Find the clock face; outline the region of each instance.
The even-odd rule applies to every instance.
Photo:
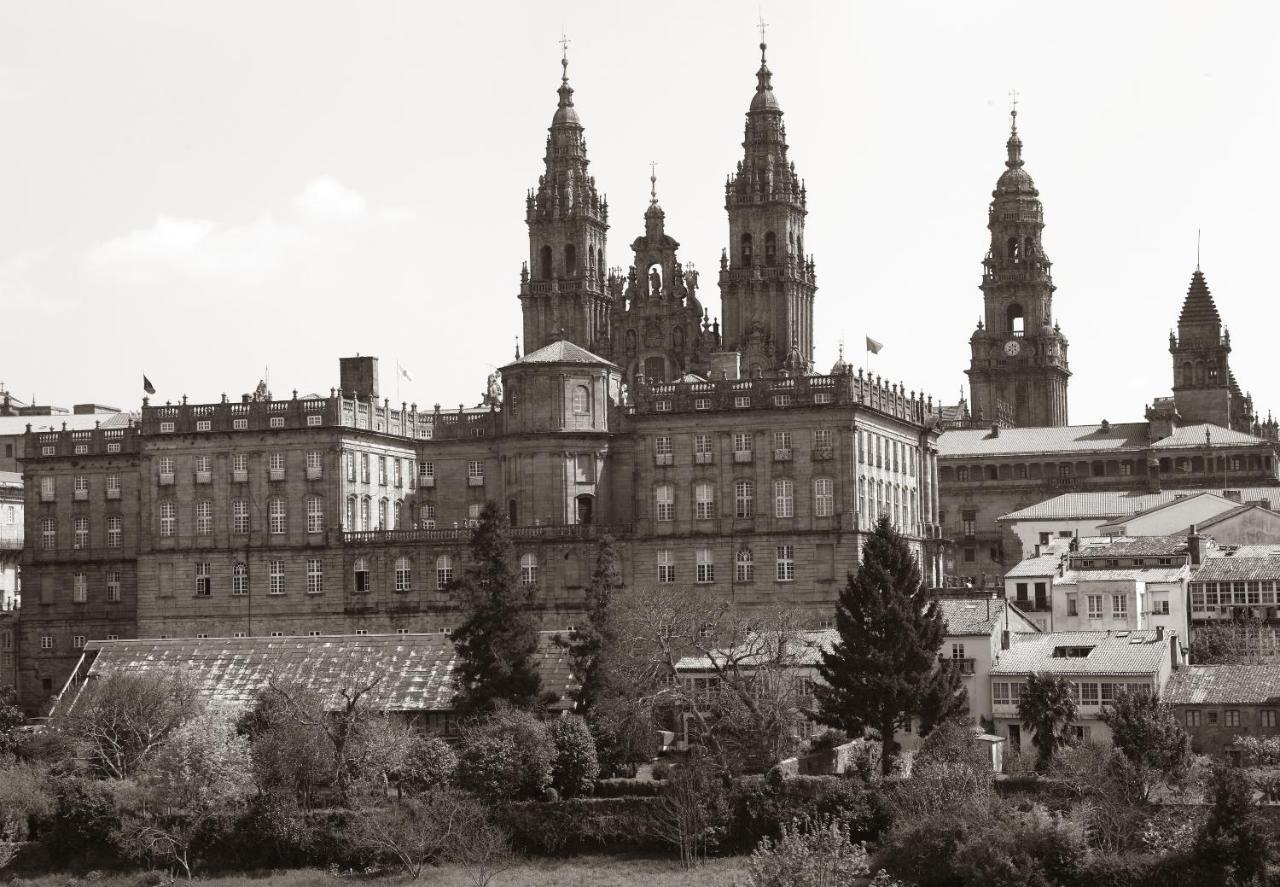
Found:
[[[1004,346],[1004,351],[1007,356],[1011,357],[1015,357],[1019,355],[1021,351],[1021,343],[1016,340],[1008,340]]]

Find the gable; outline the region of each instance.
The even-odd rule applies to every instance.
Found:
[[[1236,546],[1245,545],[1265,545],[1280,544],[1280,514],[1257,505],[1238,508],[1234,513],[1226,514],[1219,519],[1207,523],[1197,529],[1201,534],[1211,538],[1220,545]]]

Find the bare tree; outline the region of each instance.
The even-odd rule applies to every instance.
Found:
[[[813,652],[805,643],[797,615],[783,609],[748,613],[735,610],[727,601],[704,589],[658,589],[619,596],[617,619],[617,641],[608,655],[616,689],[631,701],[632,710],[650,713],[671,710],[683,715],[694,735],[726,768],[740,764],[745,757],[774,763],[796,750],[807,704],[803,688],[803,665],[810,663]]]
[[[485,819],[485,810],[479,801],[457,789],[443,788],[414,799],[410,799],[364,811],[359,822],[357,840],[363,847],[396,857],[411,880],[417,880],[426,867],[446,860],[462,845],[470,841],[479,821]]]
[[[189,677],[177,668],[143,672],[119,672],[92,679],[65,713],[57,713],[53,723],[73,738],[92,768],[107,778],[126,779],[135,774],[173,733],[203,710],[203,703],[197,695]]]
[[[683,867],[692,868],[705,859],[710,849],[717,843],[728,816],[728,806],[722,770],[707,755],[695,751],[686,762],[678,766],[663,786],[654,815],[647,826],[653,836],[677,849]]]

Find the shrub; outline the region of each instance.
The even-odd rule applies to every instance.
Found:
[[[727,849],[744,852],[755,846],[765,837],[780,839],[782,825],[795,821],[828,819],[844,826],[854,841],[875,840],[887,826],[889,816],[880,795],[869,791],[857,781],[829,776],[798,776],[779,780],[741,779],[735,785],[731,801],[732,816],[725,844]]]
[[[108,784],[82,777],[70,777],[53,781],[55,808],[47,829],[42,833],[42,842],[63,865],[109,865],[120,861],[113,838],[120,826],[115,796]]]
[[[837,728],[827,728],[822,730],[801,746],[800,754],[811,754],[830,750],[848,741],[847,733]]]
[[[1211,786],[1212,802],[1209,813],[1196,840],[1197,857],[1217,867],[1225,874],[1229,873],[1239,882],[1246,883],[1252,878],[1262,879],[1266,876],[1268,847],[1271,837],[1261,823],[1252,799],[1253,788],[1244,772],[1239,768],[1219,764],[1214,770]]]
[[[660,784],[654,781],[634,779],[600,779],[595,782],[593,787],[592,796],[599,798],[647,797],[654,797],[659,794]]]
[[[0,768],[0,841],[19,842],[30,840],[31,826],[35,820],[49,817],[55,810],[55,800],[43,768],[35,765],[14,762]]]
[[[414,736],[410,743],[402,769],[394,774],[400,787],[416,793],[427,792],[447,786],[455,780],[458,766],[458,756],[451,746],[441,738],[433,736]]]
[[[582,718],[568,715],[550,723],[548,730],[556,752],[552,783],[559,796],[565,798],[590,794],[599,771],[594,740],[586,723]]]
[[[851,842],[846,826],[826,818],[818,820],[783,824],[779,839],[764,838],[748,862],[747,887],[826,887],[833,884],[843,884],[868,874],[867,855],[863,845]]]
[[[657,762],[652,766],[651,775],[654,780],[663,781],[669,779],[673,769],[672,763],[666,760]]]
[[[550,804],[530,801],[513,803],[494,810],[495,819],[510,835],[515,848],[521,852],[549,856],[606,850],[610,852],[625,852],[657,849],[662,843],[653,834],[652,825],[657,816],[658,799],[654,797],[620,797],[616,798],[574,798]]]
[[[514,799],[539,798],[551,784],[556,757],[556,750],[545,724],[528,712],[511,709],[500,709],[491,716],[468,729],[464,737],[458,768],[459,780],[463,787],[492,804],[504,803]]]

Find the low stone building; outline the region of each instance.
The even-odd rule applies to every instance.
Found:
[[[1174,709],[1178,721],[1190,736],[1193,752],[1225,757],[1236,738],[1245,736],[1266,737],[1280,736],[1280,665],[1262,664],[1258,665],[1193,665],[1180,668],[1169,681],[1161,698]]]

